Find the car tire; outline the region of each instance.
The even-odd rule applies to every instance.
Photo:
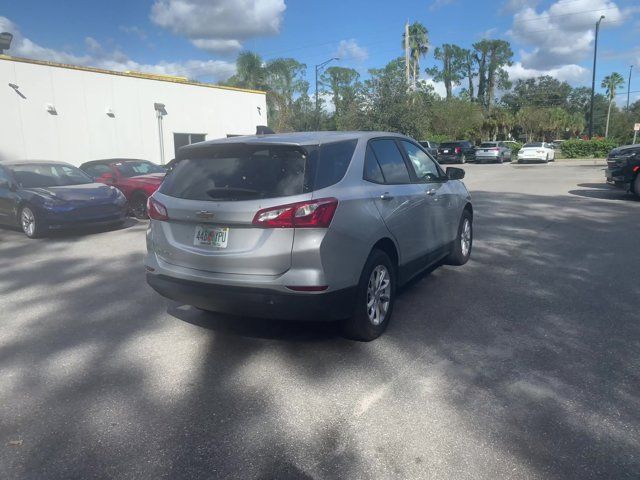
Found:
[[[466,162],[466,156],[463,154],[460,158],[459,163],[461,164],[465,164]]]
[[[130,210],[132,215],[137,219],[147,219],[148,217],[146,206],[147,200],[147,196],[140,192],[133,194],[130,203]]]
[[[18,217],[20,226],[23,232],[28,238],[35,239],[42,236],[42,230],[39,218],[34,209],[30,205],[25,205],[20,209]]]
[[[500,164],[504,163],[504,157],[502,156],[501,155],[498,159],[498,161]]]
[[[549,154],[546,155],[545,163],[549,163]]]
[[[473,222],[471,213],[467,210],[465,210],[462,215],[460,221],[457,235],[452,250],[446,259],[446,263],[450,265],[460,266],[466,264],[470,257],[473,243]]]
[[[385,252],[376,249],[371,252],[362,271],[357,289],[355,308],[352,317],[343,322],[343,331],[345,336],[354,340],[369,342],[375,339],[381,335],[387,327],[392,314],[396,291],[396,267],[389,257]],[[380,307],[384,309],[384,314],[380,315]],[[388,283],[383,283],[386,278]],[[378,285],[379,281],[383,282]],[[383,302],[386,297],[387,301]]]
[[[640,199],[640,174],[637,174],[635,180],[633,184],[633,190],[636,197],[636,198]]]

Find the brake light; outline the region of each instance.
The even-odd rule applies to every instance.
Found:
[[[495,151],[499,151],[499,147],[494,147],[490,148],[490,150]]]
[[[455,152],[456,154],[461,153],[461,147],[455,147]]]
[[[165,221],[169,219],[167,210],[165,206],[161,203],[152,197],[148,197],[147,202],[147,212],[148,216],[152,219],[161,221]]]
[[[328,228],[331,222],[338,205],[338,200],[333,198],[320,199],[273,207],[260,210],[255,214],[253,221],[253,225],[265,228]]]
[[[640,166],[636,166],[634,167],[633,168],[633,172],[638,172],[639,169],[640,171]]]

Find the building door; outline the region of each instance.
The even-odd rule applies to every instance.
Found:
[[[206,134],[186,133],[174,133],[174,151],[176,158],[179,148],[191,144],[205,141]]]

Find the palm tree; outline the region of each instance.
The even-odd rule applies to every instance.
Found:
[[[266,71],[264,63],[261,57],[256,53],[248,51],[244,51],[239,54],[236,60],[236,73],[229,82],[241,87],[255,89],[266,89],[265,81],[266,75]]]
[[[412,84],[415,85],[418,79],[420,69],[419,64],[420,58],[426,55],[429,49],[429,41],[427,28],[419,22],[415,22],[409,26],[409,44],[410,56],[412,64],[411,68],[412,72]],[[402,47],[404,50],[405,42],[405,38],[406,34],[403,34]]]
[[[607,76],[602,80],[601,87],[606,89],[606,93],[609,101],[608,111],[606,125],[605,134],[605,138],[609,137],[608,136],[609,125],[611,109],[613,101],[616,95],[616,89],[624,85],[624,79],[621,74],[614,72]]]

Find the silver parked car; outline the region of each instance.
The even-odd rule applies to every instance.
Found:
[[[205,310],[269,318],[343,320],[347,335],[360,340],[373,340],[385,330],[391,316],[397,288],[430,266],[442,261],[459,266],[467,262],[471,252],[473,211],[469,193],[462,181],[464,170],[449,167],[446,174],[416,141],[398,134],[369,132],[315,132],[237,137],[211,141],[181,148],[175,165],[157,192],[149,198],[148,211],[151,219],[147,235],[147,281],[160,295]]]
[[[476,148],[476,163],[493,162],[502,163],[506,161],[511,161],[512,151],[510,147],[503,142],[499,141],[495,142],[483,142],[480,146]]]

